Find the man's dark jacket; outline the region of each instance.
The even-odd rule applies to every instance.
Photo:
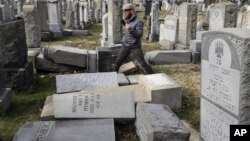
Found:
[[[143,28],[144,24],[143,21],[140,20],[136,17],[138,16],[133,16],[128,20],[126,20],[126,23],[131,25],[133,27],[130,29],[124,29],[123,34],[123,36],[122,41],[121,41],[124,47],[133,48],[140,48],[141,46],[141,38],[143,34]]]

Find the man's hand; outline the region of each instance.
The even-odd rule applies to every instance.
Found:
[[[132,29],[132,26],[129,24],[125,24],[124,28],[127,29]]]

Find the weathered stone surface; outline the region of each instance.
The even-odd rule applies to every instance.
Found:
[[[54,37],[62,37],[62,27],[59,11],[59,5],[57,0],[48,0],[47,7],[48,5],[48,9],[49,13],[48,11],[49,23],[49,28],[52,33],[53,31]]]
[[[88,69],[87,69],[89,73],[94,73],[98,71],[97,60],[97,52],[94,50],[88,50]]]
[[[160,64],[158,65],[167,64],[184,64],[191,63],[191,55],[192,55],[190,51],[184,50],[174,50],[170,51],[154,51],[146,52],[145,56],[144,57],[146,61],[152,64]]]
[[[36,59],[39,54],[41,50],[40,48],[29,48],[28,51],[28,56],[27,60],[30,62],[32,62],[33,67],[33,71],[35,75],[36,73],[36,67],[35,69],[36,64],[34,63],[36,63]]]
[[[6,112],[9,108],[11,104],[12,99],[11,96],[11,89],[9,88],[4,88],[0,90],[0,116],[4,116],[6,113]]]
[[[24,23],[23,19],[21,19],[19,20],[12,21],[10,22],[0,23],[0,42],[2,42],[0,47],[3,52],[3,58],[5,58],[4,63],[4,67],[7,68],[15,68],[22,67],[26,64],[27,58],[27,47],[26,40]]]
[[[178,118],[171,110],[167,105],[153,104],[139,103],[138,105],[137,103],[136,114],[136,121],[135,125],[136,125],[137,132],[140,138],[140,140],[145,141],[188,141],[190,136],[190,133]]]
[[[36,60],[35,64],[36,64],[35,68],[38,70],[46,71],[55,72],[69,72],[73,70],[78,70],[79,68],[67,65],[58,64],[53,62],[54,61],[48,60],[45,58],[44,57],[42,53],[41,53],[37,56]]]
[[[40,22],[38,12],[35,6],[33,5],[24,5],[24,9],[23,11],[24,15],[25,29],[26,39],[27,47],[32,48],[38,48],[40,47],[41,37],[40,30],[41,32],[40,26]]]
[[[250,29],[250,11],[246,11],[244,14],[242,24],[242,28]]]
[[[70,141],[68,140],[77,141],[83,140],[86,141],[115,141],[114,120],[112,119],[91,119],[87,120],[79,120],[57,121],[49,121],[29,122],[27,123],[18,131],[13,139],[13,141],[34,141],[38,140],[55,141]]]
[[[137,75],[128,75],[126,76],[129,81],[130,85],[137,84],[139,83],[139,76],[141,76],[141,74]]]
[[[113,92],[108,94],[103,95],[99,94],[69,94],[53,95],[53,101],[55,118],[108,118],[127,119],[131,119],[135,118],[135,111],[134,98],[132,92],[122,93]]]
[[[48,59],[52,60],[56,63],[70,65],[79,67],[83,67],[83,68],[87,67],[87,59],[88,51],[84,49],[80,49],[72,47],[62,46],[49,46],[44,48],[44,57]]]
[[[158,43],[161,45],[161,49],[168,50],[174,50],[174,43],[170,41],[163,39]],[[162,31],[161,29],[160,31]]]
[[[202,34],[208,32],[206,31],[197,31],[196,34],[196,40],[201,40],[202,36]]]
[[[192,63],[196,64],[199,63],[200,63],[201,59],[201,53],[199,52],[192,52]]]
[[[225,2],[223,3],[218,3],[211,7],[210,15],[209,26],[209,30],[212,30],[224,28],[236,27],[237,22],[237,18],[238,6],[230,2]]]
[[[164,44],[162,42],[166,41],[165,40],[174,44],[175,43],[176,43],[178,35],[178,20],[177,16],[171,15],[167,15],[164,20],[164,24],[161,24],[160,27],[160,38],[159,40],[160,44]],[[168,48],[171,49],[171,48],[172,47]],[[173,47],[172,48],[173,50]]]
[[[250,86],[249,88],[250,80],[249,70],[250,56],[249,50],[250,42],[250,30],[246,29],[236,28],[225,28],[217,31],[213,31],[203,34],[202,40],[201,85],[201,122],[200,127],[201,135],[201,139],[205,141],[220,140],[229,141],[230,134],[229,133],[230,125],[250,125],[250,104],[249,100],[250,96]],[[221,129],[219,133],[217,129]]]
[[[180,4],[180,9],[179,24],[178,41],[181,44],[185,45],[189,45],[189,41],[194,39],[197,37],[195,37],[196,35],[197,21],[198,5],[193,3],[185,3],[187,2]]]
[[[33,67],[32,63],[27,61],[25,65],[23,67],[17,68],[6,68],[2,70],[0,70],[0,74],[3,70],[6,74],[6,86],[9,88],[17,89],[30,90],[32,88],[33,82]]]
[[[41,32],[49,32],[48,19],[48,10],[47,1],[45,0],[37,0],[35,4],[36,4],[37,9],[39,16],[38,16],[40,23],[39,22]]]
[[[53,100],[53,96],[47,96],[47,97],[44,104],[41,114],[40,118],[42,119],[40,120],[53,120],[54,118],[54,113]]]
[[[117,73],[115,72],[107,72],[105,73],[83,73],[77,74],[61,75],[57,75],[56,78],[57,93],[61,93],[72,92],[76,91],[93,89],[102,88],[106,88],[111,87],[118,86]]]
[[[152,97],[152,101],[151,103],[159,104],[163,104],[167,105],[173,110],[180,110],[182,105],[182,97],[181,86],[164,73],[159,73],[161,74],[144,75],[139,77],[139,84],[143,84],[146,88],[147,93],[150,93]]]
[[[160,34],[159,29],[159,2],[155,1],[153,1],[150,15],[151,17],[151,25],[150,29],[149,40],[150,42],[154,42],[159,41],[159,32]]]
[[[125,73],[118,73],[117,78],[118,76],[118,82],[119,86],[129,85],[129,81],[124,74]]]
[[[89,30],[73,30],[72,33],[73,36],[89,36],[90,35]]]
[[[190,48],[189,49],[193,52],[201,52],[201,40],[190,40]]]
[[[67,10],[66,13],[66,23],[65,28],[68,29],[74,29],[75,25],[74,20],[74,11],[72,10]]]
[[[112,71],[112,52],[110,48],[103,47],[99,47],[98,49],[97,47],[97,57],[98,61],[97,64],[98,68],[98,72],[108,72]]]
[[[118,72],[121,73],[128,74],[138,70],[138,69],[134,62],[130,61],[132,62],[126,63],[121,66],[120,67]]]

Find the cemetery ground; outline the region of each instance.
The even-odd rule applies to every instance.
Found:
[[[40,120],[40,116],[45,100],[47,96],[56,93],[56,87],[55,76],[58,74],[52,73],[38,72],[35,76],[33,88],[29,92],[25,91],[13,91],[13,99],[11,109],[7,112],[6,116],[0,118],[0,140],[11,140],[20,127],[26,122],[30,122]],[[199,130],[199,117],[200,119],[199,110],[200,80],[200,64],[178,64],[176,65],[153,65],[153,69],[156,74],[161,72],[165,73],[182,86],[183,101],[183,105],[181,110],[175,112],[181,120],[185,120],[189,122],[195,129]],[[47,45],[63,45],[70,46],[87,49],[94,49],[100,45],[100,40],[101,24],[96,24],[89,29],[91,34],[90,36],[80,37],[67,37],[61,38],[51,42],[43,42],[42,45],[43,47]],[[116,139],[119,141],[140,141],[136,135],[134,126],[131,124],[129,125],[116,125]],[[160,50],[160,45],[156,43],[150,43],[146,42],[145,37],[143,37],[143,48],[144,52],[154,50]]]

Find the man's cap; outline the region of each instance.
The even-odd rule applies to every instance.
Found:
[[[124,5],[122,9],[125,10],[126,9],[130,9],[134,10],[135,8],[133,4],[132,3],[128,3]]]

